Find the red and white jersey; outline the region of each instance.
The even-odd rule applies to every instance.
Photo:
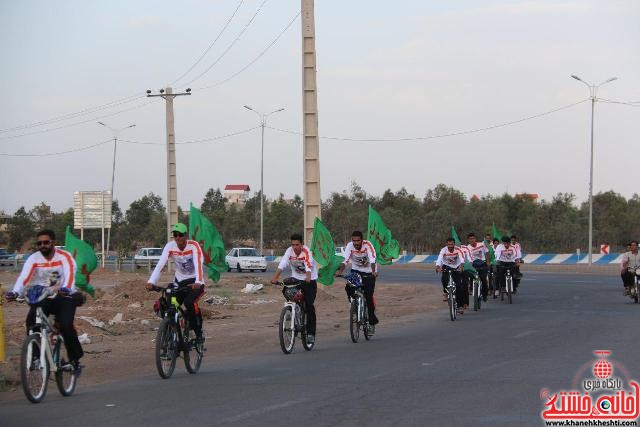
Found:
[[[299,280],[306,280],[306,272],[311,272],[311,280],[316,280],[318,277],[316,263],[308,247],[303,245],[300,254],[296,255],[292,247],[288,248],[282,258],[277,269],[284,270],[288,265],[291,269],[291,276]]]
[[[372,244],[367,240],[363,240],[362,245],[360,250],[355,249],[352,241],[348,243],[345,248],[344,255],[345,259],[344,264],[351,263],[352,270],[367,273],[373,273],[372,264],[376,264],[376,252]]]
[[[435,265],[440,267],[444,265],[451,268],[456,268],[464,263],[464,256],[459,247],[454,247],[453,251],[449,251],[448,247],[445,246],[440,252],[438,258]]]
[[[516,249],[518,256],[519,259],[523,258],[522,257],[522,249],[520,243],[516,242],[517,243],[512,243],[512,247],[513,245]]]
[[[489,251],[485,244],[476,242],[475,247],[470,244],[465,246],[469,251],[471,263],[476,260],[486,261],[486,255]]]
[[[21,294],[25,287],[33,285],[38,285],[47,287],[59,285],[66,288],[70,289],[70,292],[75,292],[75,276],[77,268],[73,256],[68,252],[64,250],[55,248],[52,258],[48,260],[38,251],[30,255],[27,259],[24,265],[21,273],[17,279],[13,288],[14,293]]]
[[[495,255],[496,261],[509,262],[515,262],[520,257],[519,252],[515,246],[509,244],[509,248],[506,248],[504,244],[499,244],[495,250]]]
[[[157,284],[162,270],[171,257],[173,261],[176,282],[180,282],[187,279],[191,279],[195,278],[195,283],[200,284],[205,284],[203,268],[204,256],[202,249],[198,242],[188,239],[184,249],[180,250],[176,242],[172,241],[167,243],[157,264],[147,283]]]
[[[468,249],[466,245],[462,245],[460,246],[455,246],[456,250],[457,249],[462,253],[463,257],[463,261],[465,262],[467,261],[472,262],[470,250]]]

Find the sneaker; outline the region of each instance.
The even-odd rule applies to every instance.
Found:
[[[309,345],[313,345],[315,342],[315,338],[314,334],[307,334],[306,337],[306,343]]]
[[[376,328],[374,324],[369,324],[368,327],[368,333],[369,335],[373,335],[375,334],[375,330]]]
[[[499,290],[495,290],[494,295],[494,299],[498,297],[500,295],[500,291]]]
[[[73,367],[73,375],[77,378],[81,376],[83,366],[81,365],[80,365],[79,361],[74,361],[70,363]]]
[[[457,309],[457,314],[459,315],[463,315],[464,313],[464,309],[460,308]]]

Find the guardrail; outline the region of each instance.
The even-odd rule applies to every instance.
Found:
[[[542,265],[540,264],[559,265],[588,264],[588,254],[549,254],[526,254],[523,258],[524,264]],[[439,255],[404,255],[394,261],[394,264],[411,264],[415,263],[434,264]],[[592,254],[592,262],[597,265],[620,264],[622,259],[622,254]]]
[[[139,271],[146,271],[151,272],[157,263],[158,262],[154,260],[136,261],[132,259],[109,258],[105,260],[105,268],[114,271],[128,271],[132,272]],[[21,270],[27,258],[23,259],[3,260],[0,264],[0,268],[4,267],[16,271]],[[97,266],[101,267],[101,260]]]

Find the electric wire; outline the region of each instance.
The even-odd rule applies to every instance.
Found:
[[[97,143],[91,145],[68,150],[64,151],[50,153],[28,154],[20,154],[4,153],[0,153],[0,156],[15,157],[44,157],[61,155],[73,153],[88,150],[105,144],[114,140],[111,137],[110,139]]]
[[[485,131],[497,128],[509,126],[548,115],[563,110],[570,108],[590,100],[590,97],[580,101],[544,112],[512,121],[502,123],[475,129],[466,130],[434,135],[418,137],[396,138],[357,138],[347,137],[319,136],[320,139],[340,141],[361,142],[418,142],[422,141],[476,133]],[[268,128],[280,132],[299,135],[303,135],[302,132],[266,126]]]

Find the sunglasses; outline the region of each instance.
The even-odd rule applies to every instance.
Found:
[[[182,233],[175,231],[173,232],[172,233],[173,237],[181,237],[185,236],[185,233]]]
[[[40,240],[36,241],[36,246],[50,245],[53,242],[50,240]]]

